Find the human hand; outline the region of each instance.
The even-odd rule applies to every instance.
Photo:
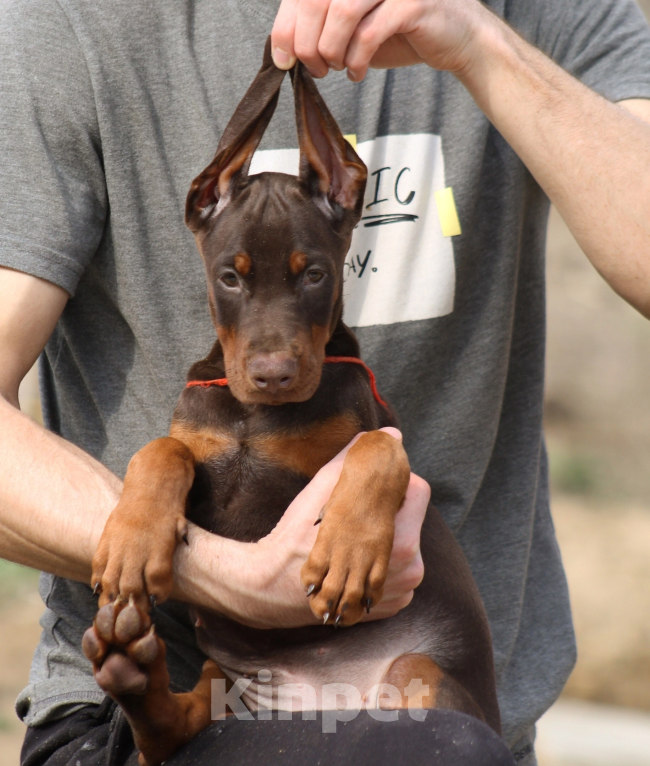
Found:
[[[239,543],[223,540],[193,527],[190,536],[192,547],[197,544],[200,558],[218,561],[211,577],[219,582],[220,591],[216,608],[239,622],[258,628],[297,627],[316,623],[300,579],[301,570],[313,547],[318,531],[314,524],[338,481],[345,456],[357,437],[321,470],[294,500],[272,532],[257,543]],[[395,518],[395,539],[382,599],[363,620],[374,620],[392,616],[411,602],[414,588],[421,582],[424,570],[419,548],[420,534],[430,495],[428,483],[412,473],[404,502]],[[209,546],[220,540],[228,547],[215,557]],[[190,600],[200,603],[205,601],[198,591],[189,592]],[[396,428],[382,429],[401,440],[401,434]],[[177,552],[183,557],[188,555],[184,545]],[[203,593],[207,590],[205,582],[200,589]]]
[[[477,0],[282,0],[272,31],[272,48],[274,61],[279,68],[288,69],[300,58],[314,77],[324,77],[330,68],[339,71],[347,67],[349,79],[359,81],[365,77],[368,67],[389,68],[425,63],[434,68],[451,71],[459,75],[472,66],[478,33],[489,26],[499,23],[498,18]]]

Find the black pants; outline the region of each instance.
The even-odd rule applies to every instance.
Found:
[[[444,710],[430,710],[424,722],[412,720],[406,711],[401,711],[398,720],[390,722],[375,721],[364,710],[353,720],[337,723],[337,733],[323,734],[320,713],[316,721],[303,721],[297,713],[292,721],[242,721],[232,718],[214,723],[166,762],[166,766],[348,766],[396,766],[402,764],[446,766],[514,766],[514,760],[504,742],[488,727],[477,720],[463,714]],[[22,750],[21,766],[137,766],[137,758],[129,727],[118,707],[108,699],[100,706],[88,706],[64,719],[28,730]]]

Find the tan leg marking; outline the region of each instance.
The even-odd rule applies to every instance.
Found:
[[[410,477],[409,463],[401,443],[383,431],[373,431],[362,435],[347,454],[339,481],[323,511],[323,518],[315,545],[301,572],[301,579],[305,589],[314,586],[310,602],[313,613],[324,621],[345,625],[354,624],[362,617],[363,611],[381,600],[394,538],[394,518],[404,498]]]
[[[478,705],[463,686],[441,668],[428,656],[420,654],[407,654],[399,657],[393,662],[381,682],[395,686],[402,696],[401,703],[396,705],[394,699],[379,706],[388,708],[434,708],[456,710],[485,721],[483,714]]]
[[[176,439],[165,437],[149,443],[132,458],[128,467],[120,500],[108,519],[93,560],[91,587],[101,585],[100,608],[119,596],[126,601],[132,595],[141,609],[147,610],[152,596],[160,603],[170,595],[172,587],[172,561],[176,546],[185,537],[187,530],[185,515],[186,498],[194,478],[194,457],[189,448]]]

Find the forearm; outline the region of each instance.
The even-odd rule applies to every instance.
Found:
[[[490,120],[512,146],[562,214],[588,257],[613,288],[650,319],[650,218],[647,214],[650,204],[650,109],[646,122],[589,90],[523,39],[478,0],[382,0],[369,11],[367,0],[348,0],[346,15],[333,0],[283,0],[273,28],[274,57],[281,68],[289,68],[297,56],[318,76],[325,76],[328,67],[348,69],[348,76],[358,82],[370,66],[385,68],[425,62],[433,68],[451,71],[461,80]]]
[[[587,88],[522,39],[494,16],[490,22],[482,24],[474,42],[469,65],[458,75],[480,107],[517,153],[556,206],[592,263],[615,290],[643,314],[650,318],[650,204],[650,125]]]
[[[90,582],[90,563],[105,522],[116,503],[121,490],[121,481],[97,461],[76,447],[38,425],[0,396],[0,557],[75,580]]]
[[[0,397],[0,478],[0,557],[57,575],[90,584],[92,559],[105,524],[122,491],[122,481],[98,461],[80,449],[38,425]],[[176,598],[227,611],[242,600],[237,597],[238,574],[245,568],[244,551],[251,548],[210,534],[193,527],[189,547],[183,546],[182,555],[176,557],[177,583],[174,593]]]
[[[122,481],[85,452],[39,426],[0,396],[0,557],[61,576],[90,584],[92,559],[107,520],[122,492]],[[174,559],[174,598],[218,611],[240,621],[258,627],[283,627],[303,625],[314,621],[298,575],[312,548],[317,531],[313,520],[328,498],[338,478],[343,453],[322,471],[293,503],[271,535],[256,543],[242,543],[214,535],[189,524],[189,545],[178,545]],[[415,545],[428,500],[428,486],[413,476],[397,529],[391,565],[392,573],[382,602],[373,612],[374,619],[392,615],[410,601],[412,590],[422,577],[421,559]]]

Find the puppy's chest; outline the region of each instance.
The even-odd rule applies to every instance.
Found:
[[[292,428],[272,429],[266,423],[241,421],[219,427],[213,425],[200,427],[174,423],[169,435],[186,443],[193,452],[196,463],[196,477],[188,499],[188,518],[212,533],[244,541],[255,541],[271,532],[290,503],[320,468],[339,452],[361,429],[354,415],[338,415]]]

